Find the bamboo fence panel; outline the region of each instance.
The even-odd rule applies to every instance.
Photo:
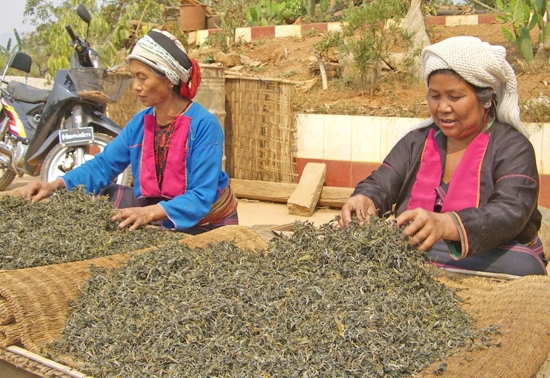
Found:
[[[295,123],[292,111],[292,100],[296,89],[294,84],[245,77],[239,78],[226,78],[225,84],[226,98],[226,128],[225,132],[226,170],[230,177],[240,179],[276,182],[295,182],[296,175],[293,153],[295,149],[294,143]]]

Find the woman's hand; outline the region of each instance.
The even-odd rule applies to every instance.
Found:
[[[363,225],[365,221],[369,219],[371,216],[376,214],[376,208],[372,200],[368,197],[362,194],[358,194],[349,198],[348,199],[342,208],[340,213],[340,217],[338,221],[341,228],[348,228],[352,220],[352,215],[354,212],[356,216],[359,223],[359,225]]]
[[[63,180],[58,178],[51,182],[39,181],[30,181],[20,192],[20,196],[26,198],[32,202],[37,202],[52,195],[56,191],[54,190],[65,188],[65,184]]]
[[[448,240],[460,240],[458,231],[450,215],[446,213],[441,213],[431,212],[421,208],[405,211],[396,218],[396,222],[398,227],[405,225],[403,232],[404,237],[411,237],[411,244],[416,247],[419,251],[426,251],[432,247],[436,242],[443,239]]]
[[[123,219],[123,221],[119,223],[119,227],[122,228],[130,226],[129,230],[134,230],[142,226],[146,226],[152,222],[168,219],[160,204],[142,207],[134,207],[114,210],[114,214],[111,220],[115,221]]]

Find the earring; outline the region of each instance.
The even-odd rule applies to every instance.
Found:
[[[483,105],[485,109],[487,109],[491,107],[491,102],[485,102],[487,103],[483,103],[485,104]]]

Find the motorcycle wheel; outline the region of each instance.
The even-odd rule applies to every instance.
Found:
[[[16,176],[16,172],[10,168],[2,164],[0,164],[0,191],[2,191],[8,187],[13,181]]]
[[[8,165],[4,163],[0,163],[0,191],[2,191],[8,187],[13,181],[16,176],[16,172]],[[7,123],[8,119],[6,119],[6,114],[3,110],[0,114],[0,128],[1,138],[4,138],[5,134],[7,131]]]
[[[74,156],[78,149],[82,149],[84,161],[88,161],[94,158],[94,156],[103,150],[104,148],[113,138],[107,135],[98,133],[94,133],[94,142],[90,145],[74,147],[63,146],[59,144],[53,147],[46,156],[43,162],[40,173],[40,179],[43,181],[51,181],[58,177],[62,176],[69,170],[77,167]],[[128,167],[112,182],[116,184],[130,186],[133,184],[130,167]]]

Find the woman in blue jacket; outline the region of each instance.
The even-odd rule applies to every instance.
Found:
[[[70,190],[82,184],[87,192],[109,196],[117,209],[112,220],[120,220],[120,226],[134,229],[152,223],[161,225],[165,228],[192,233],[198,233],[229,224],[238,224],[237,201],[228,184],[228,176],[222,169],[224,134],[218,119],[199,104],[192,101],[197,91],[201,78],[200,69],[196,61],[190,59],[181,43],[170,33],[154,29],[138,41],[127,60],[133,79],[133,88],[140,100],[147,108],[134,116],[118,136],[90,161],[51,182],[32,181],[20,193],[34,202],[49,196],[57,189],[66,188]],[[134,188],[111,184],[114,178],[130,165],[134,179]]]

